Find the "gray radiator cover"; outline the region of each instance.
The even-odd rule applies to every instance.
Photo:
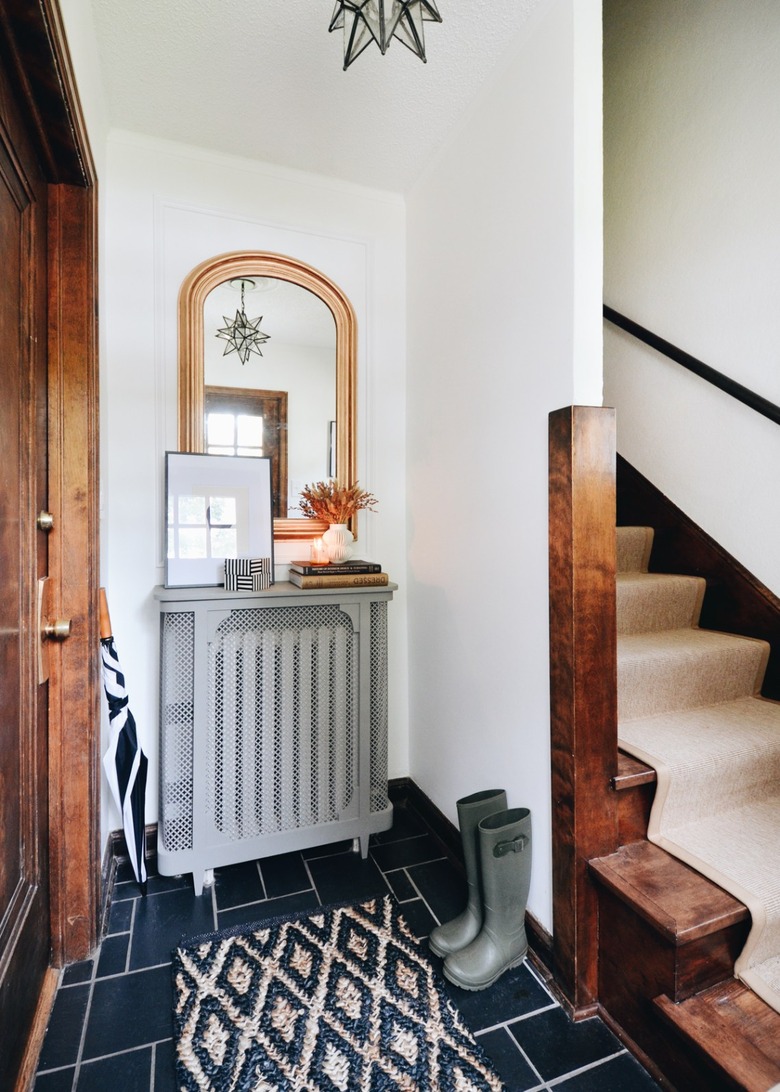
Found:
[[[160,607],[160,796],[158,832],[158,869],[163,876],[192,872],[195,892],[200,894],[208,869],[348,838],[357,839],[365,858],[370,834],[390,828],[393,815],[387,792],[387,604],[395,587],[304,592],[286,583],[260,593],[225,592],[218,588],[156,589]]]

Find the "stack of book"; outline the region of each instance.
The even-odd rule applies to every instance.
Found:
[[[348,587],[379,587],[388,585],[389,581],[388,574],[383,572],[380,564],[361,560],[351,560],[341,563],[319,564],[309,561],[295,561],[290,564],[289,581],[298,587],[308,589]]]

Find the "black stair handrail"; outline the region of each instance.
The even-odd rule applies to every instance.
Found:
[[[603,314],[605,319],[710,383],[752,409],[776,423],[780,425],[780,407],[648,330],[605,304],[603,308]]]

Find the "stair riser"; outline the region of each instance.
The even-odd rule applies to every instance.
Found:
[[[618,830],[620,845],[625,845],[646,839],[650,814],[656,787],[654,783],[638,786],[618,793]]]
[[[725,1092],[734,1086],[704,1071],[697,1051],[682,1048],[679,1039],[653,1009],[651,999],[666,991],[680,999],[730,975],[735,956],[744,942],[747,926],[743,923],[679,948],[674,947],[628,907],[608,891],[601,889],[599,893],[600,952],[599,967],[599,1002],[623,1030],[656,1064],[675,1086],[688,1092]]]
[[[622,974],[632,979],[644,990],[644,984],[655,992],[641,994],[646,997],[654,997],[663,992],[677,1002],[732,976],[735,960],[745,942],[749,928],[749,922],[740,922],[677,947],[613,894],[602,888],[599,892],[600,932],[605,973],[609,966],[621,969]]]

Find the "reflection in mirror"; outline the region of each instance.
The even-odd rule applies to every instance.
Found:
[[[272,457],[274,516],[296,518],[299,493],[305,484],[328,476],[329,425],[336,417],[336,328],[332,312],[317,295],[293,283],[266,277],[232,279],[215,286],[204,303],[204,374],[205,450],[212,454],[266,455]],[[265,340],[242,360],[234,342],[226,339],[223,332],[241,309],[242,295],[249,330],[262,329]]]
[[[356,321],[351,305],[339,287],[314,268],[285,256],[260,252],[235,252],[210,259],[193,270],[183,282],[179,298],[179,451],[271,455],[274,472],[274,538],[306,538],[319,536],[328,526],[321,521],[304,519],[296,509],[302,485],[338,474],[340,482],[351,485],[355,480],[355,443]],[[240,314],[242,281],[247,328],[230,330]],[[251,339],[254,328],[259,333],[252,350],[246,353],[245,333]]]

